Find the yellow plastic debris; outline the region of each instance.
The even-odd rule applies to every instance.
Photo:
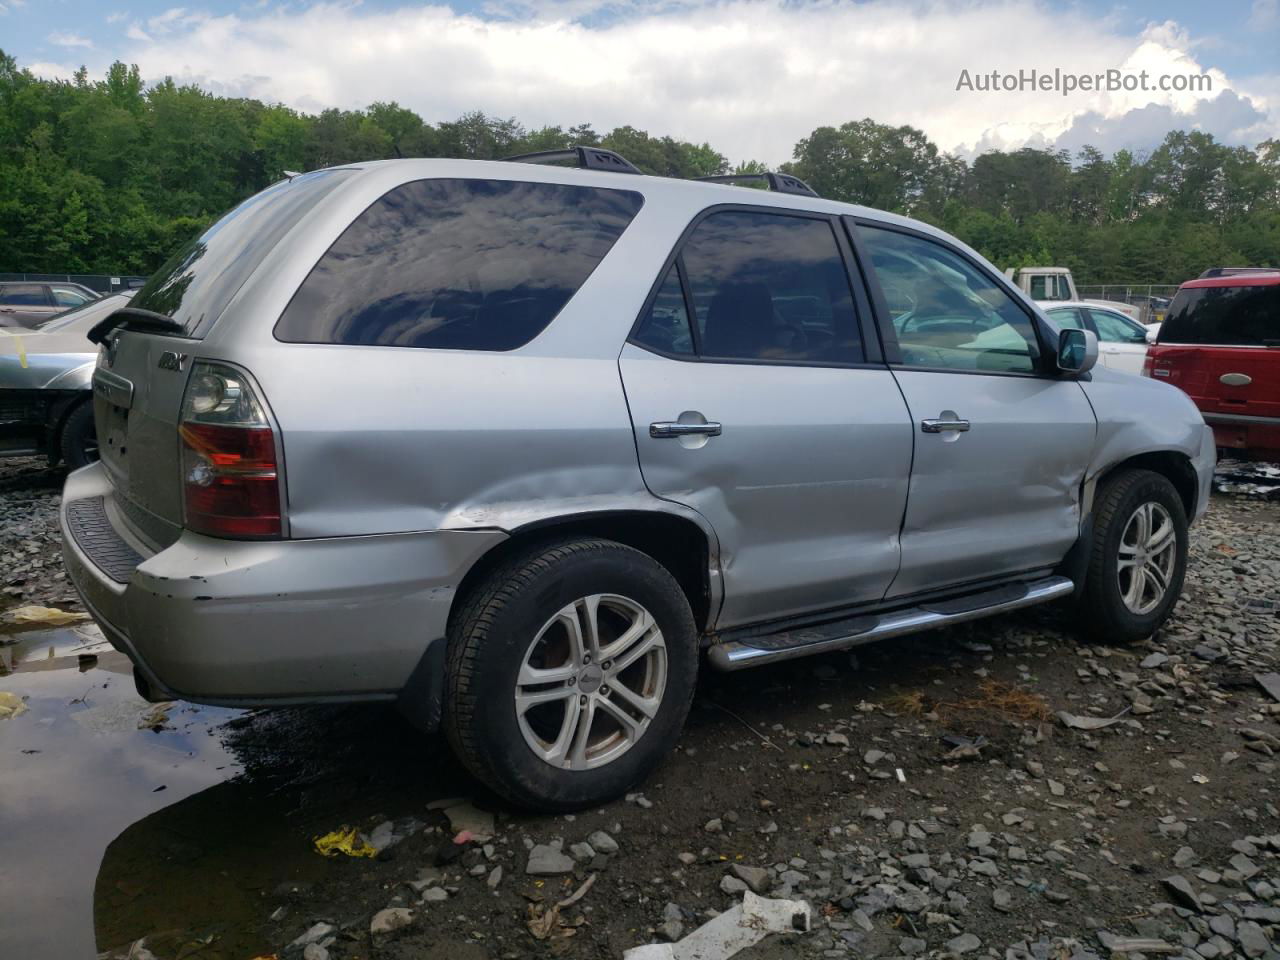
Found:
[[[27,711],[27,707],[24,701],[16,695],[8,692],[0,692],[0,719],[4,719],[17,716]]]
[[[58,626],[78,622],[89,619],[87,613],[65,611],[60,609],[36,605],[26,605],[11,610],[8,614],[8,618],[11,622],[19,624],[42,624],[52,626]]]
[[[376,857],[378,851],[364,840],[355,828],[344,825],[330,833],[314,838],[314,844],[317,852],[327,857],[332,857],[341,853],[355,857]]]

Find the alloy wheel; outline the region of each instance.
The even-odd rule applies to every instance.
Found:
[[[1160,503],[1152,501],[1138,506],[1127,521],[1120,541],[1117,574],[1119,590],[1126,608],[1135,614],[1145,615],[1156,609],[1164,599],[1172,579],[1177,558],[1177,537],[1173,520],[1168,510]]]
[[[515,686],[514,704],[521,733],[530,749],[545,762],[560,769],[585,770],[607,765],[628,751],[645,733],[661,706],[667,679],[667,653],[663,635],[651,614],[637,602],[616,594],[596,594],[579,599],[563,607],[540,628],[525,654]]]

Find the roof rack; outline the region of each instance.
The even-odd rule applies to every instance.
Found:
[[[641,174],[640,170],[620,155],[607,149],[579,145],[565,149],[534,152],[502,158],[506,161],[545,164],[571,159],[576,161],[576,165],[581,168],[633,174]]]
[[[1197,279],[1216,278],[1256,274],[1280,272],[1280,268],[1274,267],[1212,267],[1203,271]]]
[[[743,173],[698,177],[698,181],[721,183],[732,183],[742,181],[764,181],[769,191],[814,197],[819,197],[817,193],[802,180],[791,175],[771,172],[762,173]]]

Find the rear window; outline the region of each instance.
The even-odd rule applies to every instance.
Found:
[[[469,179],[430,179],[406,183],[388,192],[355,219],[312,270],[276,325],[276,338],[288,342],[506,351],[526,344],[551,322],[611,248],[642,206],[643,198],[633,191],[541,183]]]
[[[14,284],[0,288],[0,302],[10,305],[21,306],[47,306],[48,302],[43,285],[18,285]]]
[[[1159,343],[1202,344],[1228,346],[1280,346],[1280,285],[1243,286],[1186,288],[1176,294],[1159,334]]]
[[[275,185],[246,200],[211,226],[205,233],[183,246],[137,293],[131,306],[166,315],[181,324],[187,336],[202,332],[202,324],[214,321],[269,251],[308,212],[353,172],[348,170],[325,170],[299,176]]]

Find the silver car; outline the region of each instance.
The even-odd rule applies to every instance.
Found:
[[[128,302],[130,294],[118,294],[88,301],[77,307],[36,321],[31,329],[12,328],[0,329],[0,457],[44,454],[53,465],[60,461],[75,469],[97,460],[97,442],[93,418],[91,382],[97,357],[97,346],[86,338],[90,328]]]
[[[1176,388],[1098,368],[1094,333],[1057,329],[980,255],[937,229],[899,216],[821,199],[796,179],[765,174],[767,190],[641,176],[612,153],[575,149],[578,167],[433,159],[367,163],[295,176],[246,201],[181,251],[93,335],[104,346],[93,383],[102,462],[69,475],[62,507],[66,569],[111,642],[131,657],[143,695],[236,706],[393,699],[426,730],[441,725],[466,766],[511,802],[552,811],[584,807],[620,793],[650,773],[680,734],[700,665],[734,671],[1063,599],[1080,629],[1113,642],[1148,636],[1168,618],[1183,584],[1189,523],[1205,511],[1215,453],[1212,436],[1192,402]]]

